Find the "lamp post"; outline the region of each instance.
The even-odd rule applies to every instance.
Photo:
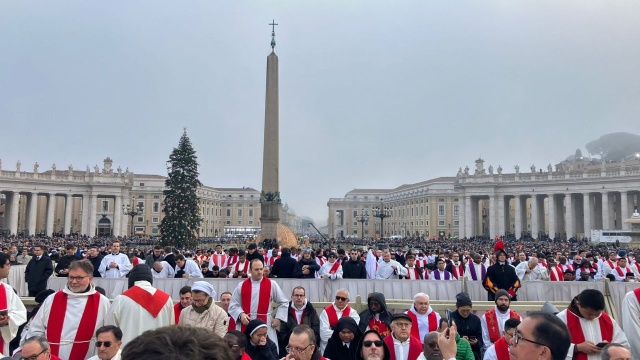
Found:
[[[133,196],[131,199],[131,203],[126,205],[122,205],[123,213],[126,216],[130,216],[131,218],[131,237],[133,237],[134,233],[134,228],[133,223],[134,217],[142,213],[143,208],[141,204],[135,205],[135,199]]]
[[[365,213],[363,209],[361,209],[359,216],[356,210],[356,214],[355,212],[354,217],[356,221],[361,223],[362,233],[362,234],[361,238],[364,239],[364,223],[369,221],[369,215]]]
[[[392,207],[384,206],[381,200],[381,206],[379,207],[374,207],[372,210],[373,214],[372,216],[380,219],[381,223],[381,233],[380,231],[381,240],[384,236],[384,227],[383,225],[384,219],[392,216]]]

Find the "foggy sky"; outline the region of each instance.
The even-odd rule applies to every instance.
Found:
[[[0,155],[4,169],[14,169],[18,159],[27,172],[37,160],[45,172],[54,163],[61,169],[72,163],[76,169],[100,164],[106,156],[135,173],[166,175],[166,162],[186,126],[198,155],[202,182],[211,187],[261,187],[266,58],[270,52],[271,19],[275,19],[280,72],[280,182],[282,198],[301,216],[311,216],[319,224],[327,223],[327,199],[342,196],[353,188],[392,188],[441,176],[455,176],[456,171],[482,156],[486,167],[502,165],[504,171],[559,162],[589,142],[609,132],[623,131],[640,134],[640,61],[640,2],[634,1],[207,1],[1,1],[0,8]]]

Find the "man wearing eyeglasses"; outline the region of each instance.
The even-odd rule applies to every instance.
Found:
[[[406,313],[412,320],[412,329],[411,329],[413,336],[419,339],[423,339],[430,331],[437,331],[440,320],[440,315],[431,308],[429,302],[429,296],[425,293],[417,293],[414,297],[414,302],[411,307]]]
[[[357,354],[356,358],[364,360],[391,360],[390,351],[386,344],[378,333],[374,330],[369,330],[365,332],[358,346]]]
[[[247,343],[246,336],[241,332],[237,330],[231,330],[224,335],[223,339],[227,344],[230,349],[233,356],[234,356],[234,360],[252,360],[249,356],[245,351]]]
[[[308,325],[313,331],[316,339],[320,339],[320,321],[317,312],[312,303],[307,300],[305,289],[301,286],[297,286],[292,291],[292,295],[287,319],[281,323],[280,328],[276,329],[278,334],[278,339],[280,350],[280,356],[284,358],[287,354],[284,348],[287,346],[291,332],[294,328],[300,325]]]
[[[526,317],[517,328],[515,334],[511,339],[509,345],[509,350],[510,360],[527,360],[531,359],[550,360],[562,360],[566,358],[571,358],[576,359],[575,355],[566,357],[572,340],[568,330],[564,323],[557,317],[553,314],[541,312],[532,312]],[[600,359],[597,356],[589,359]]]
[[[27,337],[38,336],[46,336],[51,343],[51,353],[64,359],[75,358],[86,358],[88,354],[93,354],[95,349],[91,340],[96,330],[105,325],[105,318],[110,306],[109,299],[97,292],[93,283],[93,266],[88,259],[74,261],[70,265],[66,288],[46,298],[30,325]]]
[[[97,354],[87,360],[121,360],[122,330],[114,325],[108,325],[100,328],[96,332],[96,338],[95,345],[97,350]]]
[[[393,318],[391,324],[391,335],[385,337],[384,341],[389,349],[391,360],[416,360],[420,355],[422,351],[421,341],[417,338],[411,335],[412,321],[411,317],[404,313],[393,314]]]
[[[309,327],[305,325],[299,325],[293,329],[286,348],[287,356],[283,359],[288,360],[329,360],[324,358],[318,350],[314,331]]]
[[[23,345],[21,349],[22,360],[61,360],[60,358],[52,354],[51,351],[50,346],[45,336],[34,336],[27,339]]]
[[[337,262],[337,257],[336,253],[331,252],[328,256],[328,261],[321,267],[320,271],[321,277],[326,279],[328,278],[333,280],[338,279],[343,279],[343,271],[342,266],[338,260]]]
[[[509,344],[511,340],[515,335],[517,327],[520,325],[520,321],[516,319],[508,319],[505,323],[504,327],[503,336],[491,346],[485,352],[483,360],[509,360]]]
[[[350,296],[348,290],[344,289],[337,290],[334,303],[325,308],[320,315],[320,338],[321,336],[320,350],[323,354],[328,341],[333,333],[332,329],[337,323],[340,318],[344,316],[351,316],[358,324],[360,319],[358,312],[348,305]]]
[[[603,344],[615,342],[629,347],[629,343],[625,334],[615,320],[603,311],[605,307],[605,299],[603,294],[599,291],[595,289],[586,289],[576,296],[572,301],[568,308],[564,310],[557,315],[567,326],[571,335],[571,346],[568,350],[573,354],[573,358],[579,360],[594,360],[599,359]]]

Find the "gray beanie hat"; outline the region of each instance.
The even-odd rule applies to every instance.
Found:
[[[510,299],[511,299],[511,295],[506,291],[508,290],[501,289],[497,291],[495,295],[495,302],[502,296],[506,296]]]

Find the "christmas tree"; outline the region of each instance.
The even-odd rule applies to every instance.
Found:
[[[197,231],[202,220],[200,213],[200,207],[196,191],[200,185],[197,158],[185,128],[177,148],[173,150],[167,163],[168,177],[165,184],[163,207],[164,217],[159,227],[162,236],[160,241],[164,245],[170,245],[178,247],[192,247],[197,245]]]

